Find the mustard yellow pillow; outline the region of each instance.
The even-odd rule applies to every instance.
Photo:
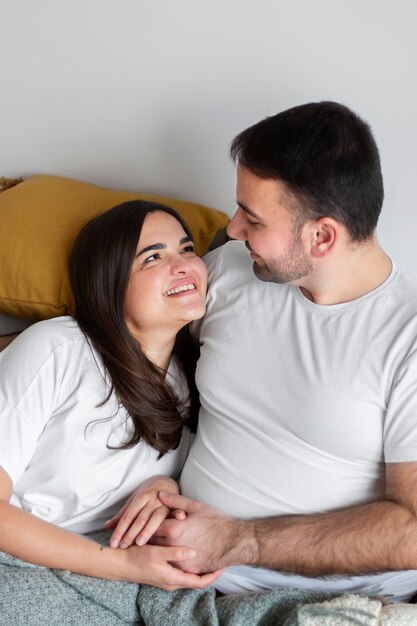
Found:
[[[0,312],[35,321],[74,312],[74,304],[69,282],[67,267],[69,252],[80,229],[90,218],[122,202],[137,198],[151,200],[166,204],[178,211],[189,225],[195,239],[197,252],[203,255],[217,231],[227,225],[228,216],[221,212],[198,204],[157,196],[128,192],[115,191],[72,179],[52,176],[35,176],[0,194]]]

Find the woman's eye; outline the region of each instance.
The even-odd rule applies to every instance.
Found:
[[[195,251],[194,245],[188,245],[182,249],[181,253],[194,253]]]
[[[160,259],[160,255],[157,253],[154,254],[146,258],[144,261],[145,264],[151,262],[155,261]]]
[[[250,225],[254,227],[258,226],[259,224],[259,222],[255,221],[247,220],[247,221],[249,224]]]

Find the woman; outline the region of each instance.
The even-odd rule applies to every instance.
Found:
[[[78,235],[70,260],[70,275],[76,303],[76,318],[62,317],[32,325],[0,355],[0,551],[29,563],[107,579],[145,583],[171,589],[179,587],[202,587],[212,582],[218,575],[195,576],[173,568],[168,562],[186,559],[190,551],[185,548],[168,548],[136,544],[126,549],[110,549],[81,534],[103,528],[104,521],[114,516],[138,484],[145,483],[133,496],[142,503],[140,519],[133,528],[137,544],[145,543],[168,513],[156,496],[160,489],[178,490],[173,480],[159,475],[176,476],[180,471],[190,444],[190,431],[182,427],[195,417],[195,388],[193,380],[195,357],[186,325],[205,314],[206,268],[196,255],[189,229],[174,211],[162,205],[137,200],[120,205],[91,220]]]

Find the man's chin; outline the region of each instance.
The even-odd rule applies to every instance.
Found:
[[[256,277],[260,280],[264,282],[272,282],[278,284],[287,284],[292,280],[290,276],[281,275],[275,271],[275,272],[268,267],[265,262],[261,261],[261,265],[258,261],[253,263],[253,271]]]
[[[271,275],[271,273],[265,264],[259,264],[258,262],[254,261],[253,266],[253,271],[256,277],[261,280],[266,282],[270,282],[274,280],[273,279]]]

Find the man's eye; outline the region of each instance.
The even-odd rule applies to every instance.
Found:
[[[256,227],[257,225],[258,227],[260,223],[256,221],[254,221],[247,219],[247,221],[250,225]]]

